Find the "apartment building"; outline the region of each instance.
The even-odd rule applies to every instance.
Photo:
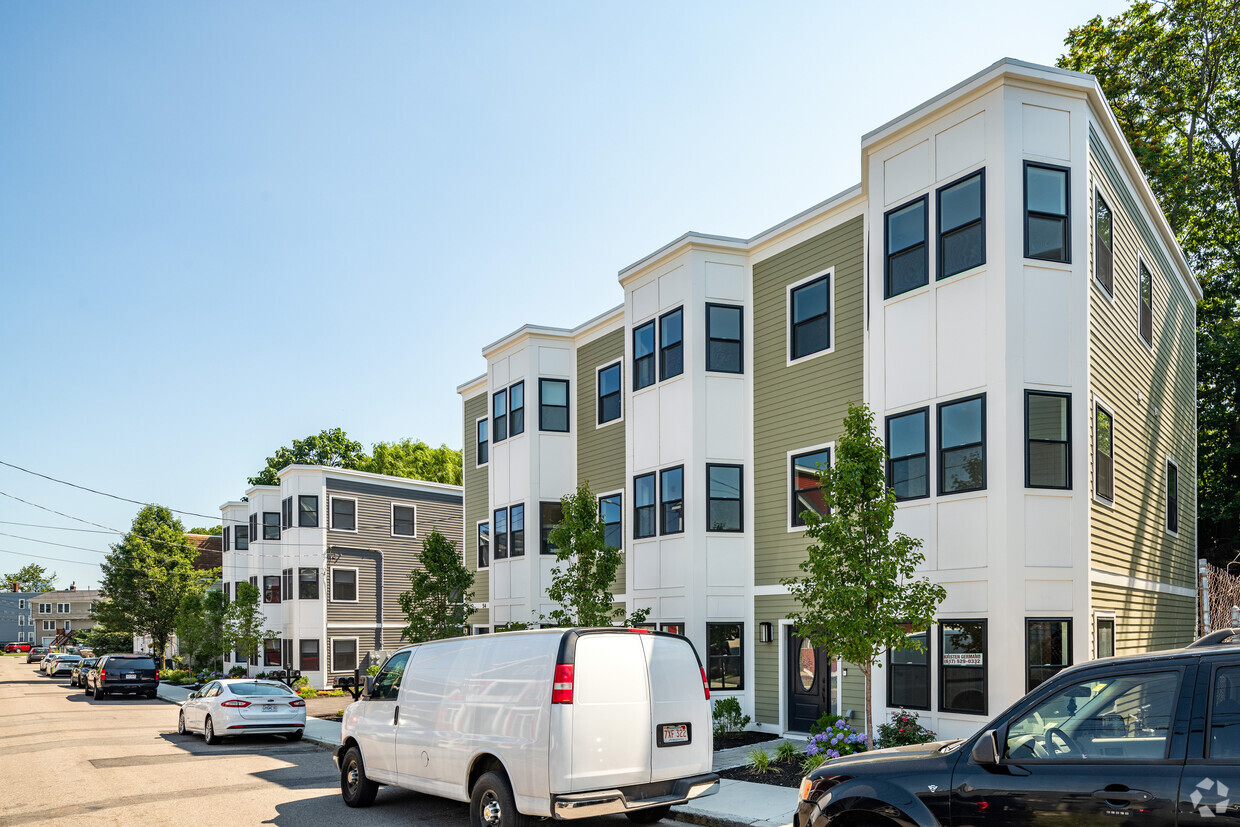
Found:
[[[34,621],[34,608],[32,603],[39,593],[11,591],[12,592],[0,592],[0,643],[18,642],[37,643],[36,627]]]
[[[889,451],[888,476],[899,500],[896,529],[923,540],[923,573],[948,591],[933,628],[908,630],[925,648],[893,651],[874,678],[876,716],[900,707],[917,710],[943,736],[964,734],[1067,664],[1095,657],[1183,644],[1193,638],[1195,533],[1195,307],[1202,294],[1094,79],[1086,75],[1005,59],[861,138],[862,183],[748,240],[689,233],[619,272],[620,306],[575,328],[522,327],[483,349],[487,372],[463,385],[465,555],[487,603],[473,620],[479,632],[543,616],[553,562],[544,536],[558,518],[558,498],[587,480],[626,564],[614,592],[628,608],[647,608],[654,626],[686,633],[704,656],[714,696],[735,695],[763,730],[804,731],[825,711],[862,721],[862,673],[799,637],[786,616],[796,607],[780,580],[797,575],[807,547],[801,513],[822,508],[815,471],[831,462],[849,402],[869,404]]]
[[[402,631],[407,623],[397,598],[409,588],[408,574],[416,567],[425,536],[434,529],[461,546],[462,498],[461,487],[323,466],[291,465],[279,472],[277,486],[251,486],[244,500],[222,504],[223,589],[230,600],[237,594],[237,585],[246,581],[257,588],[268,628],[279,635],[265,641],[259,653],[233,652],[227,666],[246,664],[252,673],[288,668],[300,670],[313,686],[325,686],[365,665],[373,654],[402,646]]]
[[[92,616],[95,605],[100,599],[100,592],[96,590],[78,590],[72,583],[69,589],[46,592],[32,597],[27,605],[33,605],[33,617],[38,644],[44,646],[61,645],[74,632],[93,628],[97,623]]]

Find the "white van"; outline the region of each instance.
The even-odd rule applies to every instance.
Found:
[[[396,651],[367,683],[367,696],[344,709],[340,746],[335,753],[345,803],[354,808],[371,804],[381,783],[471,803],[469,816],[474,827],[517,827],[531,817],[577,818],[624,812],[634,822],[651,823],[667,815],[671,806],[718,791],[718,776],[712,772],[713,742],[711,711],[704,670],[691,643],[683,636],[641,629],[601,628],[524,631],[429,642]]]

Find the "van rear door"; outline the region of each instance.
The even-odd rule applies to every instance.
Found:
[[[571,768],[569,772],[569,792],[579,792],[650,782],[652,731],[649,679],[642,640],[649,636],[618,631],[582,634],[576,639],[571,707],[561,707],[566,711],[571,708]]]
[[[710,703],[706,697],[700,662],[690,642],[683,638],[657,634],[635,636],[643,643],[645,659],[648,663],[652,698],[653,724],[649,732],[651,760],[651,781],[662,781],[711,772],[713,757],[713,734]]]

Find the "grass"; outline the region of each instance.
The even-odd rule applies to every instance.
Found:
[[[749,754],[751,772],[755,774],[772,772],[774,769],[771,765],[771,755],[764,749],[759,747],[752,750]]]
[[[788,762],[796,759],[801,755],[800,751],[795,744],[787,741],[783,741],[776,746],[775,753],[775,760],[782,762]]]

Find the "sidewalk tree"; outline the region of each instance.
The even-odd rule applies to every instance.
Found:
[[[945,594],[944,588],[914,574],[924,558],[919,540],[892,531],[896,506],[895,493],[886,485],[884,445],[873,431],[873,415],[867,406],[849,406],[832,466],[819,470],[819,484],[826,510],[825,517],[811,511],[802,513],[810,546],[800,568],[804,576],[782,580],[801,607],[790,616],[799,634],[809,639],[813,645],[860,667],[865,678],[865,711],[868,745],[873,743],[872,689],[873,671],[881,666],[880,655],[890,648],[921,648],[917,640],[907,637],[907,627],[928,629]]]
[[[419,557],[421,568],[414,568],[409,574],[410,588],[399,595],[398,602],[408,621],[402,633],[412,643],[459,636],[464,633],[469,617],[475,610],[473,603],[474,573],[466,568],[455,544],[434,528],[424,539]]]
[[[230,605],[222,592],[213,589],[205,592],[203,605],[204,619],[206,627],[202,648],[203,653],[208,656],[212,665],[218,663],[218,669],[222,670],[229,644],[227,637],[227,614]]]
[[[545,620],[558,626],[598,627],[627,622],[630,626],[644,623],[648,609],[636,610],[626,620],[624,608],[616,604],[612,588],[617,571],[623,560],[620,550],[605,543],[605,526],[600,513],[600,504],[584,480],[574,492],[561,498],[561,521],[550,531],[548,542],[554,547],[557,563],[552,572],[552,580],[546,595],[558,605]]]
[[[57,576],[54,572],[49,574],[43,566],[32,564],[28,564],[16,572],[4,576],[4,581],[10,590],[16,585],[18,591],[25,592],[46,592],[54,590]]]
[[[259,588],[249,583],[243,581],[236,583],[236,593],[226,612],[225,629],[224,636],[229,648],[242,653],[248,659],[255,659],[263,642],[270,639],[280,639],[280,633],[266,628],[267,619],[261,607]]]

